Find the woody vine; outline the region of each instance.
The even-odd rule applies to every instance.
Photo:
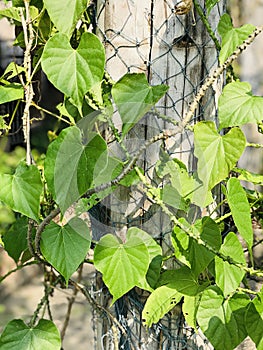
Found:
[[[125,138],[146,113],[154,113],[159,118],[168,118],[158,113],[154,105],[164,96],[168,89],[165,85],[150,86],[144,74],[127,74],[115,83],[105,71],[105,51],[100,39],[88,31],[87,1],[76,0],[65,11],[63,3],[50,0],[13,0],[12,7],[0,11],[0,16],[20,24],[22,30],[20,39],[24,47],[24,61],[21,67],[14,62],[9,65],[0,80],[0,103],[15,101],[24,102],[23,127],[26,146],[26,160],[22,158],[13,175],[0,173],[0,201],[20,215],[15,223],[2,234],[2,246],[15,261],[18,267],[0,278],[2,284],[10,274],[33,264],[41,264],[52,277],[46,282],[45,293],[30,320],[12,320],[6,326],[0,338],[0,349],[12,349],[24,340],[24,350],[36,345],[40,349],[60,349],[67,323],[60,334],[52,320],[39,318],[39,312],[47,303],[55,286],[73,287],[76,293],[81,292],[93,307],[108,314],[116,335],[126,335],[126,331],[117,319],[91,296],[87,288],[72,276],[84,264],[93,264],[111,293],[113,303],[136,286],[150,292],[141,315],[146,329],[156,323],[177,304],[181,303],[186,323],[196,331],[199,326],[216,350],[235,349],[248,335],[259,349],[263,349],[262,333],[263,321],[263,293],[253,291],[249,283],[249,277],[263,279],[263,270],[254,265],[252,219],[262,226],[262,194],[255,187],[263,184],[262,176],[237,167],[237,163],[246,147],[263,147],[259,145],[248,144],[240,127],[247,123],[256,123],[262,131],[263,98],[252,94],[250,83],[235,80],[231,65],[261,32],[263,28],[247,24],[234,29],[230,16],[223,14],[218,27],[221,43],[212,33],[207,16],[218,1],[206,0],[207,13],[203,13],[197,0],[194,5],[220,51],[218,68],[211,72],[197,93],[180,123],[172,121],[174,127],[154,136],[145,143],[136,154],[130,155],[125,146]],[[89,223],[80,216],[120,186],[137,186],[173,223],[170,237],[174,252],[167,257],[150,233],[135,227],[129,228],[124,241],[112,234],[107,234],[98,241],[94,240]],[[33,158],[30,146],[31,106],[41,109],[34,101],[33,78],[40,67],[54,86],[64,94],[64,103],[58,107],[58,115],[45,111],[67,125],[49,144],[45,157],[44,165]],[[137,163],[140,156],[151,144],[174,137],[187,129],[192,130],[194,137],[194,150],[197,161],[197,172],[192,176],[184,164],[167,153],[156,162],[154,169],[161,187],[147,177]],[[198,104],[210,86],[225,72],[229,72],[229,81],[218,100],[218,125],[213,121],[202,121],[192,126],[191,122]],[[227,205],[230,210],[223,216],[212,214],[189,222],[186,216],[192,204],[204,210],[213,203],[212,191],[220,185],[225,198],[217,206]],[[106,140],[100,131],[101,124],[106,125],[126,155],[126,159],[118,159],[111,154]],[[228,217],[232,218],[239,234],[230,231],[222,240],[223,222]],[[113,117],[113,104],[117,108],[122,124],[121,131],[115,127]],[[254,191],[247,191],[241,184],[241,179],[254,185]],[[67,221],[68,208],[74,208],[76,215]],[[9,125],[0,117],[4,132],[8,135]],[[178,268],[169,269],[171,259]],[[249,251],[249,262],[245,258],[244,250]],[[238,235],[242,237],[246,246],[242,247]]]

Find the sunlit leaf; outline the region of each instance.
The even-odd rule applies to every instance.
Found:
[[[242,42],[248,38],[251,33],[255,30],[255,26],[250,24],[246,24],[239,28],[233,28],[231,20],[229,14],[224,14],[221,18],[218,27],[219,34],[222,36],[222,41],[220,53],[219,58],[220,63],[223,63],[235,50],[238,46],[242,44]]]
[[[94,264],[97,270],[101,272],[103,276],[103,280],[113,297],[113,303],[122,296],[138,284],[146,275],[150,262],[148,249],[143,240],[137,237],[132,237],[131,235],[127,235],[126,242],[122,243],[118,238],[110,234],[108,234],[101,238],[94,251]]]
[[[0,86],[0,104],[3,104],[12,101],[22,99],[24,95],[24,90],[21,84],[13,83],[8,85],[2,86]]]
[[[246,242],[250,250],[253,243],[253,233],[251,217],[250,210],[250,206],[245,192],[241,185],[239,180],[235,178],[230,178],[227,184],[227,198],[228,202],[234,222],[240,234]]]
[[[183,295],[176,290],[166,286],[162,286],[153,291],[153,292],[148,298],[142,312],[142,320],[146,326],[151,327],[155,323],[156,323],[167,313],[174,308],[175,305],[179,303],[183,296]]]
[[[233,128],[225,135],[221,136],[217,131],[214,122],[200,122],[195,125],[194,130],[195,155],[198,159],[198,176],[208,190],[212,189],[214,186],[227,177],[230,171],[236,164],[245,149],[246,141],[244,134],[239,128]]]
[[[70,36],[82,14],[87,7],[87,0],[68,0],[60,1],[48,0],[44,0],[44,5],[47,10],[52,21],[60,32],[66,34]]]
[[[233,82],[226,85],[223,92],[219,98],[218,113],[220,124],[220,128],[224,128],[234,126],[239,126],[243,125],[247,123],[256,123],[262,121],[263,97],[259,96],[253,96],[252,93],[250,84],[246,82]]]
[[[220,287],[225,297],[238,288],[245,274],[245,272],[238,267],[225,261],[220,258],[216,256],[215,261],[216,284]],[[243,253],[243,249],[235,233],[231,232],[227,234],[227,235],[220,249],[220,253],[227,257],[228,256],[232,258],[236,262],[241,264],[245,264],[245,258]]]

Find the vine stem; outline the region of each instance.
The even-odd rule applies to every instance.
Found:
[[[19,265],[15,268],[9,271],[3,276],[0,277],[0,283],[12,274],[24,268],[25,267],[37,264],[39,264],[39,261],[35,260],[31,261],[30,261],[24,264]]]
[[[24,137],[26,145],[26,162],[29,166],[32,162],[31,156],[30,135],[30,107],[34,97],[34,92],[33,88],[31,75],[32,71],[31,62],[31,53],[33,46],[34,38],[34,34],[31,16],[29,7],[30,7],[30,0],[24,0],[26,19],[22,8],[20,13],[21,17],[21,21],[24,35],[25,44],[26,48],[24,54],[24,64],[26,79],[26,83],[23,85],[25,94],[25,106],[22,118],[23,123],[23,127]]]

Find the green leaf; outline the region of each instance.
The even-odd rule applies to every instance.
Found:
[[[247,331],[249,336],[253,340],[257,347],[257,350],[263,350],[263,339],[262,335],[263,325],[263,294],[261,291],[261,293],[257,295],[257,296],[249,306],[247,311],[246,318],[246,323],[245,321]]]
[[[195,276],[198,276],[209,264],[214,258],[215,254],[207,248],[196,241],[199,237],[204,242],[210,247],[217,251],[220,247],[222,239],[221,236],[220,231],[216,223],[212,219],[208,217],[204,217],[201,221],[197,221],[193,227],[188,224],[188,228],[194,233],[195,233],[196,239],[187,236],[185,232],[178,227],[175,227],[172,236],[172,243],[174,247],[175,251],[175,255],[179,260],[185,264],[190,267]],[[187,222],[180,220],[182,222],[187,226]]]
[[[239,28],[233,28],[231,20],[227,14],[224,14],[221,18],[218,27],[219,32],[222,37],[222,41],[220,53],[219,58],[220,64],[224,63],[227,58],[233,53],[238,46],[242,44],[244,40],[248,38],[250,34],[252,34],[256,27],[250,24],[246,24]],[[231,27],[230,25],[231,22]]]
[[[114,100],[116,104],[121,117],[123,123],[122,132],[122,136],[125,136],[130,129],[152,108],[167,91],[169,86],[164,85],[150,86],[144,73],[134,73],[132,74],[127,74],[120,79],[112,88],[112,95]]]
[[[162,286],[153,291],[153,292],[148,298],[142,312],[142,320],[145,325],[149,327],[153,324],[158,322],[164,315],[174,308],[175,305],[179,303],[183,296],[183,295],[176,290],[171,288],[167,286]]]
[[[162,256],[162,249],[161,247],[149,234],[142,230],[136,227],[130,227],[127,232],[128,236],[132,238],[132,239],[137,237],[143,241],[143,242],[146,246],[148,250],[150,264],[147,273],[147,275],[142,278],[137,285],[139,287],[142,289],[149,290],[151,291],[152,289],[148,283],[148,278],[150,278],[152,283],[157,282],[158,276],[158,272],[161,265],[161,261],[157,259],[157,263],[154,259]],[[157,277],[155,279],[153,276],[151,280],[151,278],[153,271],[157,272]],[[162,262],[162,257],[161,260]]]
[[[16,8],[12,7],[8,8],[5,9],[1,10],[0,11],[0,21],[3,18],[7,18],[9,20],[13,20],[17,22],[21,22],[20,10]]]
[[[90,246],[91,240],[89,230],[87,224],[82,220],[76,217],[68,222],[65,226],[60,226],[53,222],[50,223],[45,229],[41,237],[41,251],[46,260],[64,277],[67,283],[73,273],[74,273],[85,258]]]
[[[52,21],[57,28],[61,33],[65,33],[69,38],[75,28],[78,21],[83,13],[87,7],[87,0],[68,0],[60,1],[48,0],[44,0],[44,5],[47,10]]]
[[[0,199],[14,210],[37,221],[38,221],[39,217],[40,198],[42,191],[42,184],[40,174],[36,166],[32,165],[28,166],[21,162],[18,166],[14,175],[4,174],[0,174],[0,181],[1,185],[0,190]]]
[[[61,342],[59,332],[54,323],[48,320],[41,319],[38,324],[34,327],[30,327],[25,324],[22,320],[16,319],[18,320],[13,320],[8,323],[3,332],[0,339],[0,346],[1,350],[12,350],[16,349],[23,350],[32,350],[36,349],[41,350],[60,350],[61,346]]]
[[[16,263],[18,262],[22,252],[26,250],[27,248],[27,237],[28,225],[28,221],[26,217],[22,217],[18,219],[16,219],[16,221],[10,228],[3,236],[2,239],[4,243],[4,247],[10,257],[12,257]]]
[[[243,125],[247,123],[256,123],[262,121],[263,97],[259,96],[253,96],[252,93],[250,84],[246,82],[233,82],[228,84],[224,87],[223,92],[219,98],[218,114],[220,123],[220,129],[229,127],[234,126],[239,126]]]
[[[193,273],[197,276],[205,269],[214,258],[215,254],[192,238],[190,238],[189,247],[188,252],[189,250],[189,260],[191,267]],[[221,245],[222,241],[221,234],[218,225],[209,217],[204,217],[201,222],[197,222],[195,225],[196,228],[199,229],[200,235],[201,240],[206,243],[210,247],[217,251],[218,251]]]
[[[212,9],[220,0],[206,0],[205,4],[206,2],[207,15],[209,15]]]
[[[192,327],[196,331],[197,331],[196,318],[197,311],[199,303],[200,296],[199,295],[195,296],[188,296],[184,295],[184,301],[182,307],[183,314],[186,322],[187,322],[188,326]]]
[[[223,293],[225,297],[234,291],[238,288],[245,274],[240,268],[234,265],[227,262],[216,256],[215,259],[215,263],[216,283]],[[230,232],[226,237],[222,246],[221,247],[220,251],[224,256],[228,256],[232,258],[237,263],[245,264],[245,259],[242,246],[234,232]]]
[[[161,198],[163,201],[163,202],[172,207],[178,209],[185,211],[187,211],[188,207],[185,200],[184,199],[178,192],[175,188],[169,185],[164,185],[162,189],[161,190]]]
[[[232,350],[246,338],[247,333],[244,327],[246,309],[249,302],[249,298],[243,294],[235,294],[232,298],[225,300],[218,287],[209,287],[203,292],[197,313],[197,321],[203,332],[208,339],[212,344],[216,350]]]
[[[217,184],[228,176],[229,172],[231,171],[242,154],[246,146],[246,140],[242,131],[238,128],[233,128],[225,135],[221,136],[217,131],[214,122],[208,121],[210,122],[200,122],[194,126],[195,155],[198,159],[198,177],[209,190],[213,188]]]
[[[169,270],[164,272],[161,276],[160,281],[159,279],[159,284],[164,284],[170,288],[172,288],[176,290],[181,294],[185,295],[194,296],[200,292],[201,288],[200,283],[199,285],[198,280],[194,274],[189,267],[185,266],[182,266],[181,268],[174,270]]]
[[[245,191],[241,185],[239,180],[235,178],[230,178],[227,184],[227,199],[231,212],[234,222],[240,234],[246,242],[250,250],[252,248],[253,240],[253,233],[251,217],[250,210],[250,206]]]
[[[71,47],[69,40],[65,34],[57,34],[49,39],[45,46],[42,57],[42,68],[53,85],[67,96],[71,98],[72,102],[81,110],[84,95],[94,86],[101,81],[104,73],[105,57],[105,53],[104,48],[98,37],[90,33],[84,33],[81,38],[78,48],[76,50]],[[63,2],[63,8],[65,5]],[[53,1],[51,2],[58,3]]]
[[[94,170],[96,166],[101,172],[107,163],[107,147],[105,141],[98,135],[94,134],[90,134],[88,140],[84,139],[81,131],[78,127],[74,126],[65,129],[61,132],[58,138],[49,145],[47,152],[45,163],[45,175],[49,189],[63,212],[90,188],[94,179]]]
[[[128,233],[127,236],[126,242],[122,243],[118,238],[110,234],[108,234],[101,238],[94,251],[94,264],[97,270],[103,274],[103,280],[113,297],[112,303],[122,296],[134,287],[139,284],[141,280],[145,277],[150,263],[148,249],[143,240]]]
[[[160,276],[162,265],[163,260],[161,255],[157,255],[151,260],[146,276],[146,280],[149,285],[151,288],[155,288],[157,283]]]
[[[22,99],[24,95],[24,90],[21,84],[18,84],[15,83],[7,85],[3,86],[0,86],[0,104],[3,104],[12,101]]]

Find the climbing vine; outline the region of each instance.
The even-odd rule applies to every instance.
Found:
[[[257,146],[248,143],[240,127],[249,122],[262,126],[263,98],[252,94],[250,83],[232,79],[224,88],[218,102],[218,122],[212,119],[191,125],[191,121],[200,100],[209,88],[253,41],[263,28],[247,24],[235,29],[228,14],[222,15],[218,28],[221,42],[210,32],[220,53],[218,68],[211,72],[193,100],[181,122],[173,122],[173,129],[168,129],[146,141],[137,153],[131,155],[125,147],[125,138],[146,113],[158,113],[154,107],[169,89],[166,85],[150,86],[144,74],[127,74],[115,83],[105,71],[105,51],[100,39],[89,31],[86,0],[71,1],[66,8],[63,2],[50,0],[12,0],[12,6],[0,11],[0,18],[5,17],[22,29],[16,39],[24,49],[24,63],[20,66],[13,62],[8,66],[0,79],[0,104],[14,101],[24,103],[23,128],[26,146],[26,154],[12,174],[0,171],[0,200],[16,218],[15,222],[1,230],[2,246],[17,264],[17,268],[0,277],[1,284],[11,274],[32,264],[47,266],[53,276],[31,320],[12,320],[6,326],[0,338],[0,349],[61,349],[61,338],[54,321],[40,318],[39,311],[46,305],[54,287],[59,284],[80,291],[95,309],[105,311],[117,331],[125,336],[125,330],[115,317],[94,299],[83,285],[71,276],[84,264],[92,264],[102,275],[103,280],[112,296],[112,304],[136,286],[149,292],[142,314],[145,327],[150,327],[157,322],[177,304],[181,303],[186,322],[196,331],[199,326],[216,350],[232,350],[249,335],[259,350],[263,348],[262,334],[263,324],[263,293],[253,291],[249,283],[249,277],[263,278],[263,270],[254,265],[252,219],[262,225],[262,193],[256,190],[256,185],[263,185],[262,176],[236,166],[246,147]],[[135,227],[129,228],[124,239],[108,233],[96,242],[88,221],[80,216],[120,186],[136,186],[169,217],[172,227],[170,237],[174,251],[168,256],[164,254],[160,245],[151,237],[151,233]],[[64,96],[63,103],[58,106],[58,114],[46,111],[64,123],[61,131],[53,136],[44,156],[44,162],[35,160],[32,155],[30,139],[31,118],[30,111],[32,106],[39,108],[34,100],[33,76],[41,67],[48,79]],[[196,174],[190,174],[185,164],[161,150],[162,155],[153,168],[159,181],[151,181],[137,164],[139,157],[151,144],[174,137],[186,129],[192,130],[194,138],[194,154],[198,161]],[[217,208],[227,204],[228,212],[220,216],[218,211],[190,221],[187,215],[192,204],[209,214],[215,186],[221,186],[223,197]],[[99,130],[102,124],[107,126],[125,154],[125,158],[119,159],[109,151],[108,141]],[[239,234],[229,231],[224,238],[224,220],[231,216]],[[117,108],[122,124],[121,131],[113,125],[113,104]],[[10,127],[4,116],[0,116],[0,123],[3,133],[8,134]],[[193,2],[208,29],[207,13],[202,13],[197,0]],[[241,184],[241,179],[255,186],[253,191],[247,191]],[[206,4],[208,13],[218,1],[207,0]],[[67,219],[69,208],[76,214]],[[245,241],[245,248],[240,244],[239,236]],[[167,262],[172,261],[176,264],[174,270]],[[245,250],[249,251],[249,262],[245,258]]]

